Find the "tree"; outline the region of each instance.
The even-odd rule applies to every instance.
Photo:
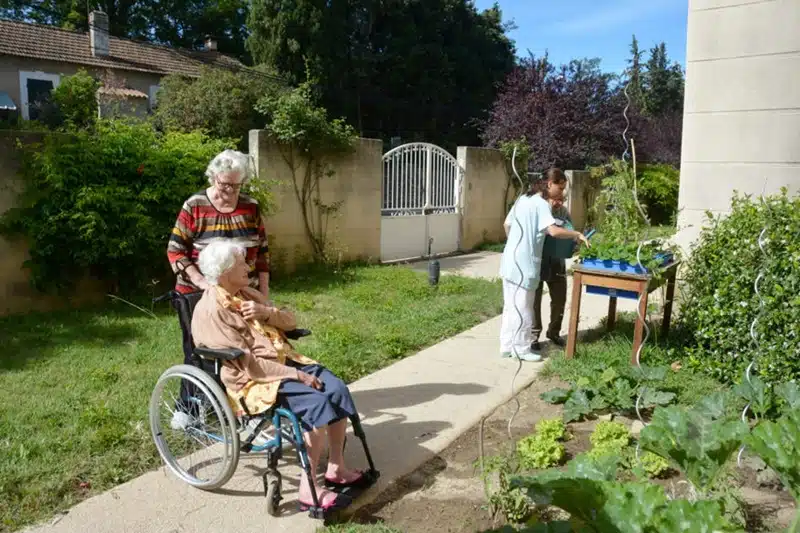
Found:
[[[514,66],[514,47],[507,35],[498,6],[480,13],[469,0],[276,0],[254,0],[248,21],[249,32],[248,48],[257,63],[269,63],[295,83],[305,79],[306,68],[318,79],[321,102],[334,116],[343,116],[365,136],[400,137],[409,140],[423,139],[452,145],[477,141],[477,121],[481,120],[494,98],[497,86]]]
[[[604,161],[610,156],[621,152],[622,146],[619,134],[624,126],[621,113],[624,103],[617,88],[615,75],[601,72],[599,59],[574,60],[557,68],[546,56],[539,58],[532,56],[523,60],[506,81],[490,111],[488,120],[483,124],[482,138],[487,145],[499,148],[504,141],[526,138],[530,145],[530,161],[534,169],[544,169],[553,165],[565,168],[581,168]]]
[[[647,62],[647,68],[644,78],[644,110],[648,115],[656,117],[677,112],[682,112],[683,107],[684,85],[683,72],[679,64],[674,62],[670,64],[665,43],[661,42],[650,50],[650,56]]]
[[[642,83],[643,71],[641,60],[641,52],[635,35],[633,35],[630,48],[631,56],[628,62],[628,94],[632,102],[638,109],[642,108],[644,99]]]
[[[216,138],[234,138],[242,148],[246,147],[248,130],[263,128],[265,117],[254,108],[260,99],[286,89],[284,85],[271,76],[263,69],[252,72],[246,71],[235,73],[221,69],[208,67],[203,69],[198,79],[191,79],[178,75],[169,75],[162,79],[161,86],[158,95],[158,104],[154,113],[157,124],[165,130],[187,132],[202,130]]]

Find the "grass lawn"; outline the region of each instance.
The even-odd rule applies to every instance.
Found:
[[[147,407],[154,382],[167,367],[182,362],[179,324],[167,304],[156,310],[157,318],[152,317],[119,302],[102,310],[87,310],[0,318],[0,440],[0,531],[13,531],[29,523],[49,517],[87,497],[110,488],[158,466],[160,462],[148,430]],[[350,382],[500,313],[502,305],[501,287],[495,282],[446,276],[435,289],[428,287],[426,276],[401,267],[350,267],[335,271],[305,273],[272,284],[276,302],[296,310],[300,325],[313,330],[313,336],[299,342],[298,348]]]

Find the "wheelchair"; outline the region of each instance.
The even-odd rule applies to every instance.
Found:
[[[294,447],[299,464],[310,481],[313,505],[309,510],[309,517],[322,520],[327,516],[320,504],[313,480],[316,473],[312,472],[298,418],[293,412],[276,404],[263,413],[251,415],[242,401],[244,416],[235,416],[220,378],[221,362],[234,360],[244,353],[237,349],[214,350],[194,345],[191,333],[192,313],[203,292],[183,294],[173,290],[152,300],[156,303],[168,300],[177,313],[183,335],[184,364],[172,366],[159,377],[151,396],[149,408],[149,420],[154,443],[164,463],[179,479],[197,488],[210,491],[221,488],[232,476],[237,467],[240,453],[265,452],[267,466],[262,478],[268,514],[278,516],[281,496],[282,478],[277,466],[287,442]],[[350,417],[354,432],[361,442],[369,467],[364,474],[367,488],[376,482],[380,474],[375,468],[358,414]],[[310,330],[297,329],[285,333],[288,339],[296,340],[311,334]],[[264,442],[254,443],[270,426],[274,434]],[[243,440],[239,433],[247,435]],[[348,494],[355,498],[358,494]]]

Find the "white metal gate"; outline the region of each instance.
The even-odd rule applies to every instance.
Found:
[[[417,258],[427,255],[429,250],[435,255],[458,251],[460,242],[460,189],[462,174],[456,159],[444,149],[428,143],[410,143],[392,149],[383,156],[383,174],[381,240],[381,257],[382,261]]]

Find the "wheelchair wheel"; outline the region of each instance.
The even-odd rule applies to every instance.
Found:
[[[233,474],[238,463],[239,453],[239,438],[236,421],[224,391],[205,371],[189,365],[176,365],[166,370],[158,380],[151,396],[149,411],[151,430],[155,444],[164,462],[175,475],[192,486],[206,490],[213,490],[225,484]],[[184,380],[190,383],[193,394],[186,399],[180,397],[181,385]]]

